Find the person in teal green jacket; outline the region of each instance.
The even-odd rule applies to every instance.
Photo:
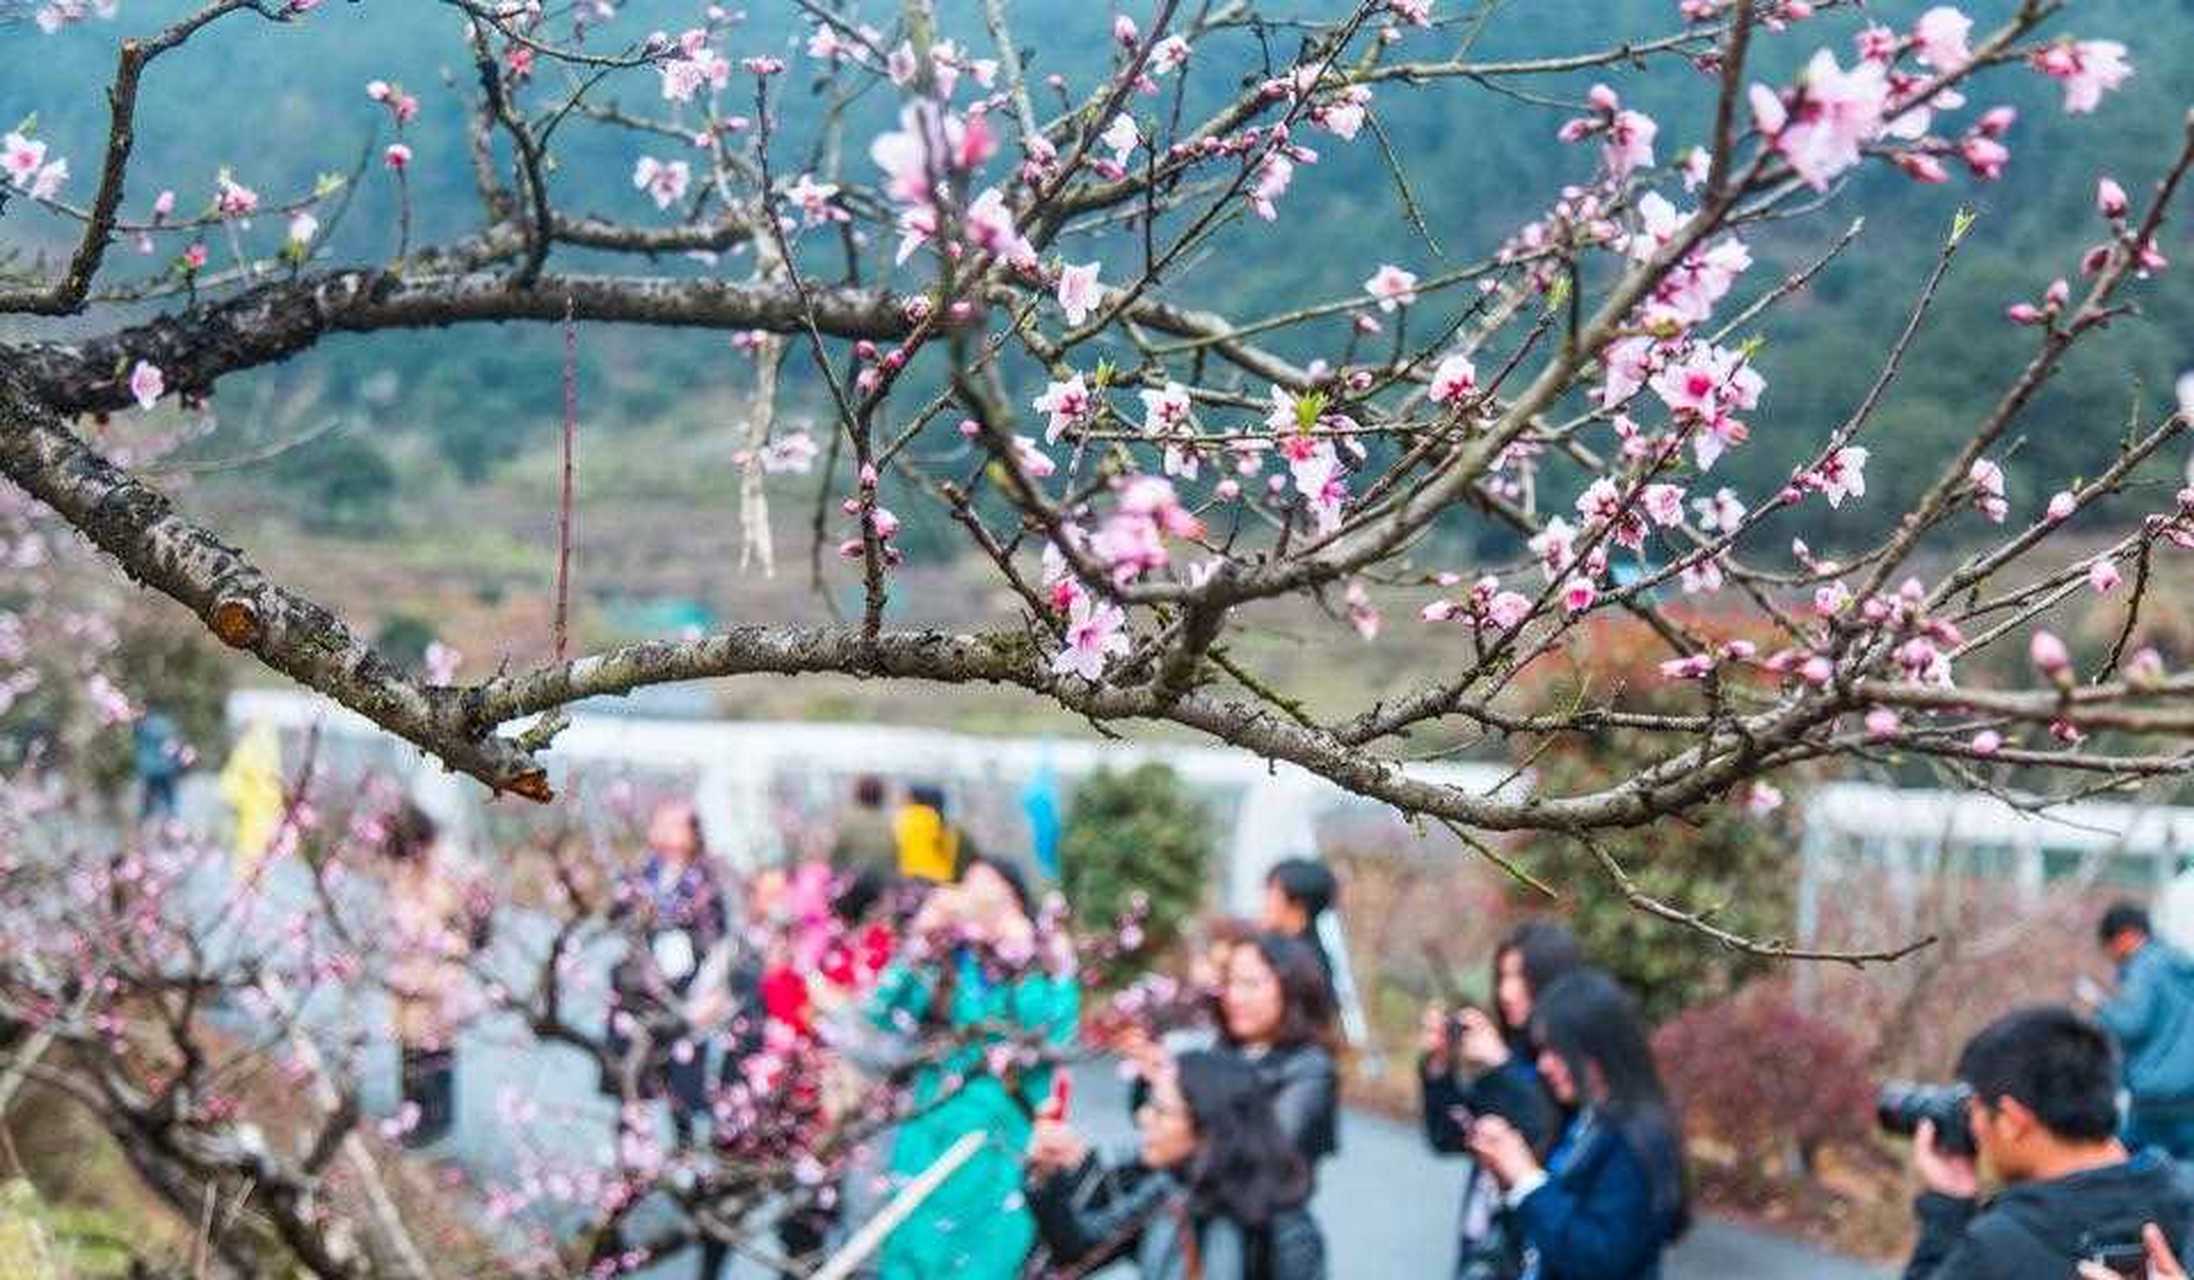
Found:
[[[887,1029],[930,1036],[985,1027],[934,1065],[923,1066],[912,1083],[911,1116],[898,1131],[889,1167],[895,1186],[921,1174],[969,1132],[986,1134],[986,1143],[888,1237],[879,1260],[879,1280],[1008,1280],[1018,1274],[1035,1241],[1035,1225],[1021,1193],[1023,1157],[1035,1115],[1050,1095],[1055,1068],[1046,1064],[994,1072],[989,1050],[1012,1039],[1039,1040],[1059,1050],[1071,1046],[1078,1020],[1080,993],[1074,978],[1035,965],[1011,978],[987,971],[975,948],[962,945],[940,960],[922,964],[897,963],[883,975],[870,1007],[870,1018]],[[969,859],[958,883],[933,891],[911,931],[918,938],[949,931],[983,942],[1007,961],[1032,956],[1037,942],[1025,886],[1014,868],[980,857]]]

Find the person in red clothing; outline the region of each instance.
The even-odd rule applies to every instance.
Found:
[[[789,948],[773,948],[772,960],[763,971],[759,984],[761,1004],[767,1018],[788,1028],[803,1039],[814,1035],[807,978],[790,961]]]

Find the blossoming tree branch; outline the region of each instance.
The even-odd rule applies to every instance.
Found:
[[[359,137],[392,135],[355,180],[395,184],[403,213],[386,256],[344,261],[326,243],[349,184],[252,171],[248,133],[209,187],[178,193],[132,183],[134,157],[174,124],[137,118],[137,87],[171,58],[261,56],[295,23],[395,20],[292,0],[222,0],[119,44],[104,153],[65,155],[30,127],[5,136],[6,192],[67,221],[74,247],[0,281],[0,312],[54,319],[52,334],[0,345],[0,469],[140,581],[195,613],[218,636],[494,789],[545,800],[559,707],[666,681],[803,672],[1017,687],[1097,722],[1168,721],[1457,828],[1569,832],[1620,878],[1599,837],[1718,804],[1774,805],[1777,773],[1811,762],[1902,753],[1984,788],[1996,763],[2042,768],[2070,795],[2188,771],[2194,680],[2138,646],[2150,557],[2194,546],[2194,491],[2157,503],[2101,549],[2065,552],[2062,531],[2102,498],[2136,502],[2186,416],[2149,411],[2053,493],[2012,492],[1999,465],[2037,391],[2168,266],[2158,238],[2194,151],[2173,121],[2147,173],[2067,177],[2097,184],[2093,250],[2079,261],[2040,263],[2004,320],[2031,330],[2030,358],[1967,398],[1968,431],[1879,543],[1829,559],[1765,530],[1774,513],[1811,505],[1846,514],[1866,504],[1869,434],[1972,224],[1953,189],[1997,178],[2021,133],[2067,141],[2134,65],[2111,33],[2070,29],[2062,3],[2024,0],[1992,30],[1946,5],[1899,24],[1832,0],[1682,0],[1656,39],[1475,61],[1465,19],[1431,0],[1356,0],[1274,26],[1252,0],[1157,1],[1112,19],[1106,56],[1040,75],[1012,4],[799,5],[793,47],[719,8],[685,31],[652,31],[646,9],[446,0],[445,23],[419,24],[473,72],[437,91],[378,81],[354,87]],[[818,552],[862,584],[860,615],[821,627],[754,620],[701,639],[653,641],[450,685],[397,669],[298,582],[278,582],[98,446],[101,416],[214,397],[226,377],[296,356],[326,337],[498,322],[606,322],[718,331],[755,398],[735,479],[745,556],[770,561],[765,474],[819,475]],[[1361,257],[1362,291],[1271,314],[1228,314],[1200,296],[1196,265],[1220,238],[1279,224],[1336,148],[1385,149],[1408,225],[1452,192],[1413,191],[1378,113],[1393,98],[1495,93],[1517,103],[1517,127],[1546,137],[1541,214],[1469,257],[1432,258],[1429,241],[1320,232],[1332,252]],[[1751,354],[1830,257],[1868,244],[1826,221],[1868,167],[1944,188],[1935,265],[1883,309],[1879,355],[1833,430],[1793,442]],[[1342,714],[1316,715],[1229,650],[1247,611],[1304,597],[1375,637],[1374,589],[1417,593],[1411,625],[1443,629],[1451,657],[1436,683]],[[1473,790],[1412,775],[1411,733],[1439,729],[1538,740],[1611,726],[1654,735],[1659,758],[1616,783],[1582,794]],[[1021,607],[946,631],[893,626],[900,516],[919,503],[942,507]],[[1696,688],[1685,710],[1629,710],[1612,689],[1550,706],[1522,675],[1573,648],[1603,616],[1638,618],[1663,646],[1659,677]],[[413,236],[407,182],[427,165],[470,171],[480,210],[470,234],[427,244]],[[2084,591],[2121,593],[2125,627],[2106,664],[2083,670],[2038,618]],[[1603,83],[1548,117],[1562,75],[1680,81],[1709,127],[1681,138]],[[573,207],[565,151],[590,130],[624,149],[633,199],[613,217]],[[464,151],[437,155],[406,140],[423,91],[461,95],[471,123]],[[1770,279],[1746,239],[1771,221],[1821,227],[1813,264]],[[1741,492],[1716,464],[1768,436],[1804,459],[1779,487]],[[1513,564],[1427,563],[1458,525],[1494,525],[1530,549]],[[2054,81],[2065,119],[2023,120],[1989,94],[2018,76]],[[29,15],[55,39],[87,38],[84,0],[49,0]],[[2001,688],[1964,679],[1996,647],[2031,655]],[[775,407],[798,386],[828,406],[821,439]],[[857,106],[889,99],[895,124],[859,130]],[[1247,53],[1264,71],[1238,84],[1217,63]],[[1681,903],[1640,904],[1712,929]]]

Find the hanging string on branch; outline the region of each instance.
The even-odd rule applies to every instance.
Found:
[[[578,424],[577,344],[574,302],[567,295],[563,331],[564,344],[562,374],[563,408],[558,527],[558,545],[552,637],[553,658],[560,663],[568,658],[570,579],[575,511],[575,449]]]

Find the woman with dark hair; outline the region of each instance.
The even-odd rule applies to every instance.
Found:
[[[1060,1123],[1040,1122],[1032,1139],[1029,1202],[1053,1263],[1084,1275],[1122,1257],[1132,1257],[1143,1280],[1324,1280],[1324,1240],[1305,1206],[1311,1186],[1307,1167],[1275,1123],[1264,1084],[1254,1069],[1237,1056],[1213,1051],[1186,1054],[1158,1079],[1136,1117],[1141,1142],[1135,1163],[1109,1169],[1102,1167],[1078,1135]]]
[[[1537,994],[1546,990],[1557,980],[1585,966],[1581,944],[1567,926],[1555,920],[1537,919],[1518,924],[1503,940],[1494,953],[1492,980],[1495,997],[1494,1004],[1502,1035],[1513,1051],[1528,1057],[1529,1042],[1528,1031]]]
[[[1311,948],[1301,940],[1264,932],[1231,949],[1219,997],[1221,1044],[1250,1063],[1266,1083],[1277,1124],[1315,1171],[1316,1162],[1337,1152],[1337,1070],[1332,1022],[1331,992]]]
[[[1658,1280],[1662,1252],[1688,1227],[1689,1209],[1679,1126],[1657,1073],[1636,1003],[1611,977],[1590,969],[1573,972],[1539,994],[1529,1028],[1539,1073],[1560,1110],[1562,1127],[1543,1161],[1520,1132],[1499,1116],[1480,1117],[1471,1127],[1470,1150],[1500,1184],[1512,1222],[1530,1257],[1524,1274],[1532,1280]]]
[[[1361,1048],[1369,1043],[1369,1030],[1351,968],[1337,907],[1341,885],[1330,868],[1313,858],[1289,858],[1278,863],[1268,872],[1262,923],[1270,931],[1304,941],[1318,961],[1329,988],[1331,1003],[1347,1044]]]
[[[1471,1007],[1450,1011],[1436,1005],[1426,1009],[1420,1075],[1423,1123],[1429,1145],[1443,1154],[1468,1154],[1471,1119],[1499,1115],[1543,1156],[1556,1135],[1560,1116],[1532,1061],[1527,1030],[1537,993],[1582,965],[1582,952],[1572,932],[1557,922],[1536,919],[1516,927],[1496,948],[1492,962],[1493,1012]],[[1523,1273],[1522,1247],[1503,1210],[1501,1187],[1481,1163],[1466,1178],[1458,1230],[1457,1280],[1512,1280]]]

